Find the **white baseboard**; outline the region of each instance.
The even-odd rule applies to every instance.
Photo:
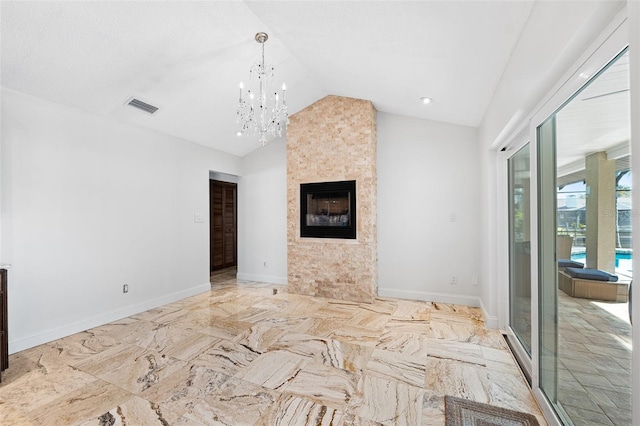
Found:
[[[266,275],[250,274],[238,272],[237,277],[238,280],[267,283],[274,284],[287,285],[287,277],[270,276]]]
[[[384,288],[378,288],[378,294],[383,297],[392,297],[396,298],[417,300],[444,303],[463,305],[476,307],[480,307],[480,298],[473,296],[465,296],[440,293],[435,293],[419,291],[392,289]]]
[[[482,310],[485,320],[485,324],[486,328],[491,329],[498,329],[499,327],[498,317],[497,316],[489,315],[487,311],[482,303],[482,300],[480,300],[480,306]]]
[[[498,318],[495,316],[489,316],[485,310],[483,308],[483,314],[485,318],[485,327],[488,329],[498,329]]]
[[[93,317],[67,325],[46,330],[33,335],[15,340],[9,340],[9,353],[11,354],[80,332],[96,327],[167,304],[211,290],[211,285],[208,281],[207,283],[152,299],[99,314]]]

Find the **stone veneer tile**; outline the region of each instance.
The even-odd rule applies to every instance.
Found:
[[[370,101],[334,96],[328,96],[292,116],[287,130],[288,216],[288,292],[361,302],[371,303],[377,294],[377,240],[376,217],[377,187],[376,152],[376,111]],[[356,180],[357,224],[357,240],[300,238],[299,209],[300,183],[340,181]]]

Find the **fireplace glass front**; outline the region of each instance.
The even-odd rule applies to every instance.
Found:
[[[339,238],[346,239],[356,239],[356,200],[355,181],[341,181],[339,182],[330,182],[301,184],[301,237]]]

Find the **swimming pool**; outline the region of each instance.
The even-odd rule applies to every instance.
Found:
[[[632,271],[633,267],[632,266],[632,252],[628,251],[623,251],[617,250],[615,258],[615,268],[625,271]],[[586,252],[573,252],[570,259],[578,262],[585,263],[586,259]]]

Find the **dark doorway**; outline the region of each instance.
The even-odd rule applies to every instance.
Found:
[[[226,268],[237,266],[237,184],[212,180],[210,180],[210,270],[214,271]]]

